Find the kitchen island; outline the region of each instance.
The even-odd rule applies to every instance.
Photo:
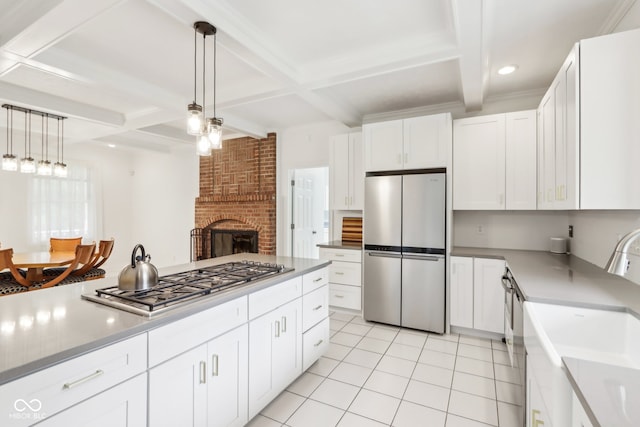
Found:
[[[302,372],[302,368],[320,356],[328,344],[327,261],[248,254],[240,254],[160,269],[160,276],[233,261],[245,260],[280,264],[295,270],[209,295],[149,318],[85,300],[81,296],[118,283],[116,278],[109,278],[0,298],[0,425],[29,425],[46,417],[46,423],[70,411],[73,405],[88,398],[81,406],[91,401],[89,397],[116,385],[111,390],[135,380],[147,388],[147,381],[160,381],[163,366],[201,348],[232,331],[241,337],[229,345],[239,348],[243,354],[234,356],[241,365],[237,373],[247,375],[247,367],[257,372],[266,359],[265,354],[248,355],[247,344],[252,343],[252,353],[261,345],[271,345],[270,336],[276,326],[278,338],[291,337],[284,351],[295,369],[290,372],[267,369],[283,378],[279,383],[272,378],[255,378],[254,387],[249,377],[249,391],[238,391],[238,396],[260,390],[254,401],[238,409],[240,426],[256,413]],[[217,374],[218,362],[216,353],[202,358],[206,363],[195,363],[195,373]],[[164,397],[150,386],[149,406],[155,406],[161,415]],[[144,397],[144,412],[128,420],[139,422],[142,415],[146,418],[147,396]],[[194,419],[206,419],[206,397],[205,408],[193,414]],[[274,390],[261,390],[266,381],[276,385]],[[97,368],[92,365],[92,357],[102,365]],[[179,414],[186,423],[188,418],[184,413]],[[42,384],[44,379],[57,384]],[[154,414],[151,408],[148,417],[153,418]],[[207,376],[195,375],[202,381]],[[95,358],[95,354],[107,356]],[[36,398],[38,405],[31,403]]]
[[[451,256],[468,257],[481,257],[505,260],[526,300],[530,302],[560,305],[610,311],[625,312],[640,319],[640,286],[620,277],[607,273],[601,268],[569,254],[557,254],[541,251],[457,247],[452,250]],[[634,369],[562,357],[562,367],[577,398],[588,416],[588,420],[593,426],[626,425],[632,426],[640,425],[640,417],[637,412],[629,411],[615,402],[616,395],[602,391],[611,389],[610,384],[615,383],[617,388],[635,394],[640,387],[639,371]],[[627,423],[620,423],[622,419]]]

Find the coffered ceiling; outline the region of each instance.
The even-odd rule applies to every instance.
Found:
[[[186,107],[193,99],[194,21],[205,20],[217,26],[217,115],[225,119],[225,138],[240,135],[263,136],[268,132],[331,119],[352,127],[401,110],[458,108],[466,111],[481,110],[490,99],[544,92],[573,43],[581,39],[611,32],[637,0],[327,0],[321,1],[273,0],[0,0],[0,101],[70,116],[65,131],[68,143],[106,143],[163,151],[177,144],[192,144],[194,139],[185,133]],[[206,115],[212,116],[213,75],[208,73]],[[496,70],[504,64],[518,64],[517,73],[499,77]],[[208,38],[207,70],[213,70],[212,45]]]

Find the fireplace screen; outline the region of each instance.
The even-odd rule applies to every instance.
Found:
[[[258,253],[258,232],[253,230],[233,230],[211,229],[211,251],[212,257],[217,257],[240,253]]]

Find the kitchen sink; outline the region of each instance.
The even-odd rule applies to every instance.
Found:
[[[527,355],[527,371],[539,389],[541,401],[536,403],[536,409],[547,413],[546,426],[562,427],[572,425],[572,417],[571,410],[573,391],[563,368],[561,357],[570,357],[640,370],[640,320],[628,313],[540,303],[524,302],[524,338]]]
[[[561,357],[565,356],[636,369],[640,369],[640,320],[629,313],[573,307],[568,306],[526,302],[525,307],[525,321],[528,325],[529,332],[534,332],[537,337],[537,345],[540,345],[555,366],[561,366]]]

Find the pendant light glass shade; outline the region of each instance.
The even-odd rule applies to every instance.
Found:
[[[211,149],[212,147],[208,137],[204,132],[203,134],[197,137],[197,142],[196,146],[197,150],[197,154],[200,156],[207,156],[211,155]]]
[[[43,176],[51,176],[53,171],[52,165],[50,161],[46,160],[42,160],[38,162],[37,169],[37,174]]]
[[[60,162],[56,162],[53,167],[53,173],[55,177],[64,178],[66,178],[68,174],[67,168],[66,164]]]
[[[202,130],[203,122],[203,118],[202,107],[196,103],[188,104],[187,132],[188,134],[193,135],[200,135]]]
[[[4,154],[2,160],[2,170],[9,171],[17,171],[18,169],[18,160],[16,156],[11,154]]]
[[[212,149],[222,149],[222,119],[214,118],[208,119],[208,126],[207,133]]]
[[[22,159],[21,158],[20,167],[20,172],[25,173],[35,173],[36,169],[36,164],[34,159],[30,157],[26,157]]]

